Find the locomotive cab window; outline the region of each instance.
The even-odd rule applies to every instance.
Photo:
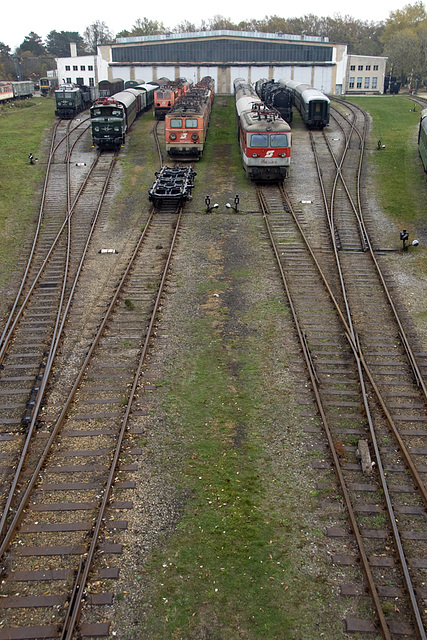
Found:
[[[92,117],[102,116],[103,117],[107,117],[111,116],[120,117],[122,116],[122,113],[120,109],[108,107],[104,107],[101,109],[92,110]]]
[[[185,124],[186,128],[197,128],[198,124],[197,118],[186,118]]]
[[[288,138],[287,134],[281,133],[277,133],[279,134],[271,134],[270,138],[270,142],[272,147],[285,147],[289,146],[288,143]]]
[[[171,118],[170,121],[170,127],[173,128],[182,128],[182,119],[180,118]]]
[[[253,147],[268,147],[269,145],[269,138],[268,134],[263,134],[257,133],[259,134],[252,134],[251,137],[250,146]]]
[[[171,97],[171,92],[169,91],[165,91],[164,94],[163,98],[164,97],[166,99],[170,99]]]
[[[163,97],[163,92],[159,91],[157,92],[156,93],[156,99],[162,99]]]

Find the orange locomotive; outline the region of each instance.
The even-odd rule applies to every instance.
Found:
[[[210,115],[214,94],[214,81],[210,76],[206,76],[175,104],[165,117],[166,150],[169,155],[175,157],[188,157],[196,160],[202,156]]]
[[[176,102],[190,90],[191,84],[186,78],[179,78],[173,82],[168,80],[156,90],[154,99],[155,117],[159,120],[163,120],[172,107],[176,104]]]

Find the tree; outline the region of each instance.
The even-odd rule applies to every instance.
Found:
[[[220,15],[215,15],[213,18],[207,21],[207,28],[202,30],[236,30],[237,26],[232,22],[228,19]],[[204,22],[202,20],[202,25]]]
[[[200,30],[201,29],[197,28],[195,24],[190,22],[186,20],[184,20],[184,21],[180,23],[175,27],[171,30],[175,33],[190,33],[195,32]]]
[[[53,30],[47,35],[46,42],[47,51],[51,54],[58,57],[66,57],[70,56],[70,43],[76,43],[78,56],[86,52],[85,42],[78,32],[60,31]]]
[[[0,78],[5,79],[3,80],[15,78],[13,61],[9,51],[11,51],[10,47],[2,42],[0,42]]]
[[[97,45],[105,44],[113,40],[113,35],[105,23],[98,20],[91,25],[86,28],[83,35],[87,48],[90,53],[97,53]]]
[[[130,32],[130,36],[138,36],[157,35],[166,33],[167,31],[163,23],[156,20],[149,20],[145,17],[142,19],[137,19]]]
[[[388,56],[389,65],[393,67],[393,74],[401,77],[403,83],[409,77],[421,79],[427,76],[427,59],[426,55],[427,45],[427,15],[422,1],[418,1],[413,5],[407,5],[400,10],[391,12],[385,24],[382,40],[384,44],[384,55]]]
[[[10,47],[2,42],[0,42],[0,55],[2,56],[6,56],[10,55],[10,51],[11,51]]]
[[[40,56],[45,54],[46,50],[42,42],[42,39],[34,32],[30,32],[30,34],[28,35],[17,49],[18,56],[27,52],[31,53],[36,56]]]

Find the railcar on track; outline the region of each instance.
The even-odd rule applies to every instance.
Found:
[[[418,146],[419,152],[423,166],[425,172],[427,172],[427,109],[423,109],[421,112],[419,127],[418,136]]]
[[[165,128],[166,150],[171,157],[198,159],[202,156],[204,148],[214,94],[214,81],[209,75],[199,82],[184,96],[174,106],[165,117]]]
[[[39,85],[40,87],[40,91],[42,96],[46,96],[52,93],[57,87],[58,89],[58,82],[57,78],[47,77],[42,77],[44,78],[40,78]]]
[[[260,99],[252,86],[243,79],[239,78],[234,81],[234,88],[240,150],[242,158],[243,166],[249,178],[258,181],[280,181],[288,176],[291,159],[291,147],[292,139],[290,126],[276,111],[269,108]]]
[[[98,87],[99,91],[99,95],[101,98],[111,96],[119,92],[124,90],[124,83],[123,79],[118,78],[110,80],[103,80],[99,82]]]
[[[262,101],[269,107],[277,109],[283,119],[290,124],[293,118],[292,97],[290,90],[277,82],[273,79],[268,81],[266,78],[258,80],[255,84],[255,88],[256,92]]]
[[[124,89],[126,89],[133,88],[137,86],[145,83],[146,82],[142,79],[140,80],[128,80],[124,82]]]
[[[6,102],[10,100],[15,100],[33,97],[35,88],[33,81],[15,81],[0,81],[0,102]]]
[[[330,115],[330,101],[328,97],[320,91],[307,84],[301,83],[293,80],[279,79],[279,84],[287,88],[291,93],[293,103],[300,113],[303,121],[309,128],[317,128],[322,129],[329,123]]]
[[[155,92],[154,103],[155,117],[159,120],[163,120],[168,112],[172,109],[182,96],[186,95],[192,86],[190,82],[185,78],[179,78],[174,81],[169,81],[157,88]]]
[[[55,115],[62,119],[73,119],[77,114],[86,109],[93,103],[93,97],[90,86],[69,84],[61,84],[55,91],[55,96],[56,106]]]
[[[112,96],[100,98],[95,101],[90,109],[93,145],[101,149],[109,149],[118,148],[124,144],[126,136],[133,122],[140,113],[152,106],[154,99],[154,91],[158,85],[147,83],[117,93]]]
[[[194,186],[194,178],[196,175],[191,166],[187,167],[173,167],[163,166],[160,171],[155,173],[156,179],[152,187],[149,191],[149,200],[153,202],[157,208],[161,208],[162,205],[168,203],[178,204],[186,200],[191,199]]]

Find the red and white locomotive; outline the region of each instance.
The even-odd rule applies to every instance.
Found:
[[[234,80],[234,88],[239,135],[239,141],[243,164],[245,171],[250,179],[262,181],[280,181],[288,176],[291,159],[291,147],[292,139],[290,126],[280,115],[277,111],[266,106],[260,99],[252,86],[242,78]]]
[[[166,152],[173,157],[187,157],[195,159],[202,157],[206,137],[214,94],[214,81],[210,76],[206,76],[198,83],[184,96],[179,99],[174,106],[165,116],[165,126]]]

